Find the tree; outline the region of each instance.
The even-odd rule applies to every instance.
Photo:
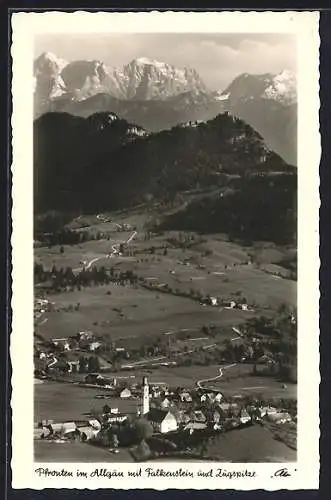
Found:
[[[103,414],[109,414],[111,410],[111,409],[107,404],[103,406],[102,410]]]
[[[100,371],[100,365],[99,358],[95,356],[90,356],[88,360],[88,371],[91,372],[96,372]]]
[[[143,417],[141,417],[135,421],[134,428],[135,435],[139,443],[143,442],[145,440],[153,435],[153,428],[149,421]]]
[[[86,371],[87,364],[86,362],[86,358],[83,356],[82,355],[79,359],[79,372],[81,373],[85,373]]]

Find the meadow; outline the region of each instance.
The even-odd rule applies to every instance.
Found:
[[[127,449],[121,448],[119,454],[111,454],[107,448],[94,446],[84,443],[78,441],[73,443],[57,443],[53,441],[41,440],[36,440],[34,443],[34,457],[36,462],[45,463],[68,463],[72,462],[79,463],[88,463],[92,462],[101,463],[129,463],[134,461],[131,455]]]
[[[111,285],[91,287],[77,291],[48,295],[49,300],[53,303],[53,311],[47,312],[44,318],[36,328],[36,332],[46,339],[74,335],[83,330],[89,330],[99,335],[114,339],[142,336],[154,336],[181,329],[199,329],[205,324],[211,323],[223,326],[231,326],[245,321],[250,314],[244,311],[223,309],[210,307],[203,307],[196,301],[190,299],[138,288]],[[80,303],[79,310],[72,310],[69,306],[74,306]]]
[[[35,260],[49,270],[54,264],[57,268],[69,266],[76,270],[85,262],[95,261],[92,265],[110,267],[124,272],[130,270],[155,289],[114,286],[114,284],[95,286],[57,294],[51,293],[48,297],[57,312],[48,313],[36,330],[46,338],[73,335],[80,330],[91,330],[100,335],[110,336],[115,339],[148,335],[156,335],[183,328],[198,329],[209,323],[225,326],[240,324],[255,315],[266,314],[285,302],[291,304],[296,304],[296,282],[269,274],[260,269],[250,261],[249,249],[222,239],[216,235],[202,238],[193,234],[195,244],[188,248],[179,248],[175,245],[183,235],[172,232],[156,235],[147,240],[142,228],[138,227],[136,236],[132,244],[133,256],[107,257],[114,242],[124,241],[131,233],[113,232],[110,239],[88,241],[78,245],[64,246],[62,253],[59,246],[35,248]],[[238,301],[245,298],[255,311],[226,310],[216,307],[202,307],[197,299],[198,295],[210,295],[225,300],[234,299]],[[264,250],[264,254],[269,256],[269,261],[281,257],[281,251]],[[101,223],[94,221],[97,228],[105,230],[105,226],[111,227],[111,222]],[[162,293],[157,286],[166,284],[171,293]],[[78,311],[68,310],[77,303],[81,304]],[[189,294],[191,298],[181,297],[181,293]]]
[[[253,463],[260,462],[271,462],[278,463],[285,462],[296,462],[296,452],[288,447],[283,443],[274,439],[272,433],[268,430],[258,425],[246,428],[238,429],[222,434],[216,438],[213,442],[209,443],[206,451],[206,455],[217,456],[220,462],[225,462],[244,463],[249,462]]]

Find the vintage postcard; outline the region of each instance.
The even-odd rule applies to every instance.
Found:
[[[13,186],[12,190],[13,316],[10,346],[12,369],[12,488],[219,489],[253,490],[317,489],[319,481],[319,174],[319,12],[254,12],[198,13],[16,12],[12,14]]]

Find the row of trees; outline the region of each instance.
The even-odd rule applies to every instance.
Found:
[[[130,285],[135,286],[138,282],[138,277],[132,270],[122,271],[117,270],[113,267],[107,270],[104,266],[98,267],[94,266],[89,269],[82,268],[79,272],[74,273],[73,269],[69,266],[65,268],[58,268],[54,265],[50,270],[44,269],[43,265],[36,263],[34,267],[34,279],[36,284],[47,284],[54,291],[72,290],[76,287],[79,291],[82,287],[106,284],[113,282],[119,283],[121,285]]]

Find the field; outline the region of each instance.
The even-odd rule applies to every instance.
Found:
[[[91,287],[84,290],[51,295],[47,298],[54,303],[54,310],[46,315],[36,328],[36,331],[46,339],[51,338],[75,335],[79,330],[91,330],[96,334],[117,339],[140,336],[152,336],[166,333],[171,330],[188,329],[197,330],[207,323],[224,326],[238,324],[246,320],[251,314],[237,309],[233,311],[209,307],[203,307],[197,302],[190,299],[147,290],[141,288],[140,289],[110,285]],[[80,307],[78,311],[67,309],[70,305],[74,306],[79,301]]]
[[[211,455],[219,457],[219,462],[234,462],[238,463],[253,462],[296,462],[296,452],[281,442],[274,439],[272,433],[266,429],[257,425],[250,427],[231,431],[222,435],[216,439],[214,443],[208,445],[206,455]]]
[[[193,238],[187,248],[180,248],[183,238],[181,233],[167,232],[161,235],[152,235],[147,238],[144,230],[138,227],[136,235],[130,244],[133,256],[106,258],[112,250],[112,244],[127,241],[132,232],[114,232],[112,223],[103,223],[92,227],[107,233],[107,224],[110,240],[106,239],[88,241],[84,243],[70,246],[64,245],[62,254],[58,245],[51,248],[43,247],[35,248],[35,260],[43,264],[45,268],[50,268],[55,264],[58,268],[70,266],[74,269],[80,269],[84,260],[87,264],[92,261],[95,266],[115,267],[122,270],[132,270],[138,275],[156,284],[166,283],[174,290],[187,292],[191,290],[195,292],[221,296],[227,300],[234,294],[243,296],[251,303],[256,303],[264,307],[277,307],[281,302],[296,303],[296,282],[270,274],[270,269],[279,270],[278,266],[265,270],[259,267],[275,264],[286,254],[286,250],[268,248],[264,250],[242,246],[222,240],[218,235],[212,235],[203,238],[195,234],[190,234],[188,238]],[[256,262],[252,261],[252,257],[256,256]],[[168,251],[164,254],[164,246]]]
[[[78,442],[72,443],[56,443],[51,441],[39,440],[34,442],[34,453],[35,461],[43,463],[47,462],[56,463],[66,463],[70,462],[83,463],[95,462],[104,463],[115,463],[122,462],[126,463],[133,462],[131,455],[126,449],[121,448],[119,454],[113,454],[109,452],[107,448],[93,446],[91,445]]]
[[[45,382],[42,384],[35,385],[34,420],[39,421],[42,419],[53,419],[57,421],[83,420],[85,415],[93,409],[97,411],[101,410],[105,404],[105,400],[95,399],[95,395],[99,393],[96,389],[91,389],[63,383],[51,382]],[[114,398],[106,402],[113,407],[119,408],[119,411],[130,413],[136,413],[137,408],[139,401],[131,399],[129,400]]]

